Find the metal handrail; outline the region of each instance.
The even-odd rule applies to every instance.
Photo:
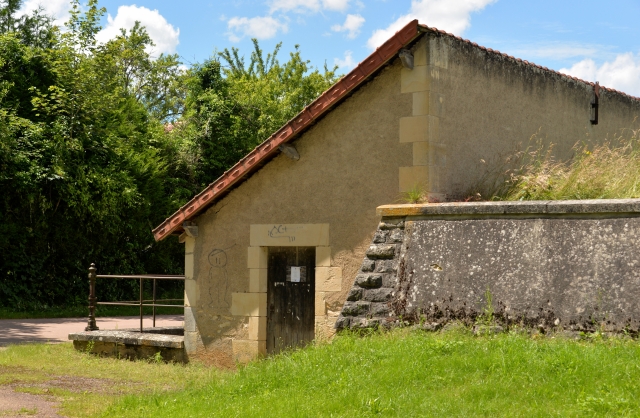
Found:
[[[155,327],[156,319],[156,307],[184,308],[184,299],[156,299],[156,280],[185,280],[185,275],[155,275],[151,274],[135,275],[96,275],[97,270],[93,262],[89,269],[90,292],[89,297],[89,313],[88,324],[84,331],[92,331],[99,330],[96,324],[95,315],[95,311],[96,305],[136,306],[140,306],[140,332],[143,332],[143,308],[148,306],[153,308],[153,327]],[[139,279],[139,301],[97,302],[95,290],[96,282],[96,278]],[[146,280],[153,280],[153,299],[143,299],[143,281]],[[174,301],[183,301],[182,305],[172,304],[159,304],[156,302],[171,302]],[[152,302],[150,304],[144,302]]]

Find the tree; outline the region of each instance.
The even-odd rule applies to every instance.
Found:
[[[35,46],[44,48],[52,46],[56,35],[56,29],[52,24],[52,18],[46,15],[41,6],[29,15],[26,14],[18,17],[17,14],[23,4],[23,0],[0,0],[0,34],[15,33],[20,40],[26,45],[31,46]]]
[[[91,0],[82,14],[77,0],[73,4],[67,32],[61,33],[49,47],[27,44],[14,29],[0,36],[0,187],[3,191],[0,204],[0,304],[14,306],[20,303],[47,304],[65,304],[83,301],[86,297],[86,269],[90,262],[96,262],[103,272],[125,273],[153,271],[180,272],[182,263],[177,242],[155,244],[150,229],[162,220],[165,213],[175,210],[191,189],[181,182],[179,172],[182,168],[174,139],[163,133],[165,109],[178,109],[182,94],[177,88],[151,100],[145,90],[161,84],[179,85],[177,56],[153,63],[145,50],[152,42],[140,24],[105,44],[98,44],[95,39],[104,10]],[[100,297],[115,297],[127,289],[127,283],[104,283]],[[14,19],[8,11],[6,21]]]
[[[302,60],[298,45],[286,63],[282,64],[277,59],[281,44],[265,57],[257,40],[253,39],[254,48],[248,67],[236,48],[226,49],[201,65],[196,65],[190,72],[188,95],[185,106],[185,115],[176,134],[185,136],[193,147],[193,153],[198,163],[196,181],[201,187],[213,181],[253,148],[266,139],[334,83],[336,79],[336,68],[330,70],[325,66],[323,73],[310,66],[308,61]]]

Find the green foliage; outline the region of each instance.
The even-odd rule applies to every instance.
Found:
[[[140,26],[103,45],[97,45],[95,38],[104,9],[98,9],[96,1],[89,1],[86,12],[81,13],[79,3],[75,0],[67,31],[55,39],[54,45],[46,48],[26,44],[15,31],[0,35],[0,188],[4,191],[0,203],[0,305],[24,310],[30,307],[83,303],[86,298],[86,268],[94,261],[102,273],[160,272],[177,273],[181,270],[180,250],[176,242],[155,243],[150,230],[191,193],[191,187],[177,175],[181,169],[176,145],[164,134],[161,113],[173,108],[180,99],[172,96],[163,105],[161,97],[152,98],[143,89],[157,84],[156,79],[178,77],[176,57],[154,63],[144,50],[152,41]],[[100,298],[120,298],[136,285],[124,282],[99,283]],[[169,67],[165,75],[158,74]]]
[[[192,155],[198,167],[194,175],[198,184],[204,186],[212,182],[236,162],[292,118],[336,81],[335,67],[332,71],[325,67],[323,73],[309,66],[309,62],[302,59],[297,45],[287,62],[282,65],[277,59],[280,43],[266,58],[256,39],[249,66],[245,66],[244,59],[234,47],[231,51],[226,49],[201,65],[197,65],[190,71],[188,94],[185,105],[185,117],[178,124],[174,132],[192,146]]]

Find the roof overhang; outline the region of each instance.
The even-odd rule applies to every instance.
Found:
[[[178,234],[184,232],[183,223],[191,219],[201,213],[279,153],[278,147],[297,138],[304,131],[316,122],[363,84],[370,80],[378,71],[398,55],[399,51],[416,40],[425,28],[420,26],[417,20],[413,20],[382,45],[351,71],[304,109],[294,118],[263,142],[211,184],[153,230],[155,240],[159,241],[172,234]]]

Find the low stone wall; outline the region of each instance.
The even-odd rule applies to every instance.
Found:
[[[418,322],[430,328],[436,328],[451,320],[460,320],[470,324],[491,319],[505,326],[520,325],[544,330],[603,331],[639,333],[640,327],[640,239],[640,199],[623,200],[502,202],[456,203],[382,206],[377,209],[382,220],[336,324],[337,329],[392,325],[403,321]]]
[[[157,327],[155,328],[148,328],[141,332],[137,329],[109,330],[86,331],[69,334],[69,339],[73,341],[74,349],[81,351],[87,351],[100,356],[133,360],[138,359],[147,359],[154,358],[159,352],[164,361],[171,362],[186,363],[188,360],[184,348],[183,327]]]

